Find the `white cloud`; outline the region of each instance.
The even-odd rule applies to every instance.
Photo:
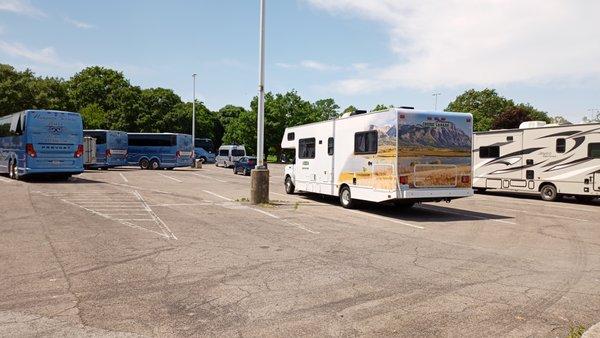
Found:
[[[91,24],[81,21],[72,19],[68,17],[66,17],[65,16],[64,21],[78,28],[83,29],[88,29],[93,28],[95,27]]]
[[[27,0],[0,0],[0,11],[6,11],[19,14],[26,15],[34,17],[46,17],[46,14],[41,10],[35,7]]]
[[[279,62],[275,64],[278,67],[286,69],[300,68],[319,71],[337,71],[343,68],[336,65],[328,64],[313,60],[303,60],[296,64]]]
[[[341,68],[340,67],[312,60],[304,60],[300,62],[300,66],[304,68],[309,69],[320,71],[333,71],[338,70]]]
[[[447,1],[431,0],[410,1],[390,0],[305,0],[313,6],[337,14],[348,15],[378,22],[386,27],[390,40],[390,48],[398,60],[393,64],[371,69],[368,76],[355,76],[330,85],[342,92],[359,92],[404,87],[427,89],[438,87],[501,85],[513,83],[534,84],[552,81],[571,82],[586,78],[600,78],[600,30],[597,26],[597,15],[600,11],[600,1],[592,0],[567,1],[559,0],[451,0]]]
[[[58,55],[54,47],[46,47],[38,50],[29,48],[20,43],[0,40],[0,53],[7,55],[15,59],[18,63],[34,70],[55,70],[72,71],[79,70],[85,66],[85,64],[71,60],[65,60]]]

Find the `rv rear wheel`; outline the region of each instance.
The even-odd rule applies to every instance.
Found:
[[[543,200],[548,201],[553,201],[557,200],[558,194],[556,189],[553,185],[549,184],[545,184],[540,190],[541,196]]]
[[[293,194],[295,190],[295,187],[292,181],[291,177],[287,176],[285,180],[285,190],[287,194]]]
[[[345,186],[340,190],[340,194],[339,196],[340,200],[340,204],[345,208],[350,209],[354,208],[356,202],[352,199],[351,195],[350,188],[346,186]]]
[[[141,161],[140,159],[139,165],[142,170],[145,170],[149,168],[149,161],[146,159],[142,159]]]

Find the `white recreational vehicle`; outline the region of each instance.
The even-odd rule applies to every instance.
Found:
[[[341,205],[347,208],[353,207],[354,200],[364,200],[376,202],[392,201],[400,205],[410,205],[422,201],[440,201],[472,196],[473,192],[471,185],[472,166],[471,159],[472,119],[471,114],[421,111],[394,108],[387,110],[361,114],[310,124],[287,128],[281,144],[282,149],[295,149],[295,163],[285,167],[285,192],[304,191],[339,196]]]
[[[475,166],[473,187],[481,191],[488,189],[538,194],[545,200],[552,201],[563,195],[575,196],[579,201],[587,201],[600,196],[600,124],[547,125],[540,121],[523,122],[519,129],[499,130],[475,133],[473,150]]]

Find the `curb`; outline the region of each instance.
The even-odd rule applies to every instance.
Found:
[[[581,337],[582,338],[596,338],[600,337],[600,322],[599,322],[588,329]]]

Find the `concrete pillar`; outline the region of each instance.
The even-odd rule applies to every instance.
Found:
[[[269,170],[265,168],[258,168],[251,171],[251,203],[256,204],[269,203]]]

